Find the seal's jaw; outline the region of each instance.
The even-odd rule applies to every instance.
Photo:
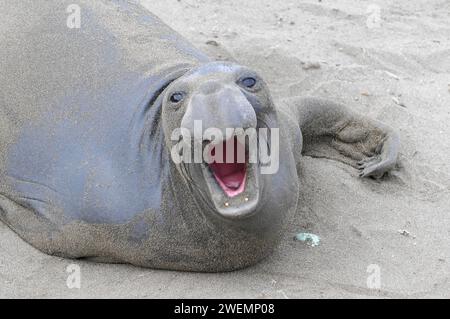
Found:
[[[224,217],[228,218],[237,219],[248,217],[252,215],[256,210],[259,201],[260,179],[258,173],[258,165],[249,162],[246,147],[241,144],[235,139],[231,139],[218,145],[211,146],[209,152],[215,159],[202,164],[202,170],[204,179],[208,189],[211,200],[217,212]],[[234,152],[230,155],[227,151],[228,147],[234,147]],[[219,152],[223,154],[217,156]]]

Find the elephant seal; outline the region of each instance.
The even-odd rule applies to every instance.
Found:
[[[362,176],[380,177],[393,168],[397,160],[399,143],[397,134],[384,124],[358,115],[335,103],[312,98],[288,100],[275,107],[264,80],[253,70],[234,63],[213,61],[150,13],[138,5],[122,1],[77,1],[81,13],[80,28],[68,28],[66,10],[73,1],[24,1],[3,3],[0,15],[0,177],[0,219],[27,242],[45,253],[70,258],[84,258],[102,262],[130,263],[139,266],[174,270],[215,272],[235,270],[254,264],[272,252],[282,236],[283,227],[296,210],[299,188],[296,166],[303,154],[336,159],[359,168]],[[172,153],[177,145],[172,135],[177,128],[189,133],[195,130],[195,121],[203,122],[202,131],[213,127],[222,132],[227,128],[268,129],[271,133],[259,140],[273,152],[274,131],[278,128],[278,168],[270,174],[261,174],[261,162],[250,163],[247,156],[244,161],[187,163],[175,161]],[[236,139],[237,135],[225,135],[220,141],[203,140],[210,152]]]

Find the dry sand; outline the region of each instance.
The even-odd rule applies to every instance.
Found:
[[[303,186],[298,214],[288,228],[281,246],[273,256],[260,264],[242,271],[222,274],[202,274],[160,271],[123,265],[110,265],[67,260],[44,255],[26,244],[4,225],[0,223],[0,297],[197,297],[242,298],[355,297],[450,297],[450,11],[450,2],[446,0],[396,1],[378,0],[370,1],[332,0],[288,1],[258,0],[245,1],[199,0],[150,0],[142,2],[153,12],[199,47],[227,51],[237,60],[254,68],[265,76],[276,99],[306,94],[330,98],[346,104],[356,110],[386,122],[400,131],[402,142],[401,162],[402,168],[385,181],[360,180],[353,168],[329,160],[304,158],[301,178]],[[68,289],[66,267],[73,262],[81,266],[81,289]],[[321,244],[315,248],[292,239],[298,232],[310,232],[321,236]],[[378,265],[381,276],[381,289],[368,289],[367,282],[369,265]],[[367,18],[377,12],[380,8],[381,23]],[[211,40],[216,41],[220,47],[204,44]]]

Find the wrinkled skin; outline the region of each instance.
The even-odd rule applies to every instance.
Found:
[[[299,187],[296,167],[303,154],[340,160],[359,169],[362,177],[381,177],[396,165],[399,144],[397,134],[386,125],[353,113],[344,107],[332,102],[309,98],[289,100],[274,106],[267,85],[255,72],[237,64],[213,61],[141,7],[118,1],[79,1],[82,14],[82,29],[67,29],[65,9],[72,1],[48,1],[44,2],[26,1],[0,3],[0,40],[4,45],[0,49],[0,191],[0,219],[26,241],[45,253],[72,258],[86,258],[98,261],[128,263],[146,267],[192,271],[228,271],[252,265],[270,254],[276,247],[282,235],[284,226],[296,210]],[[202,164],[176,164],[170,159],[174,142],[170,136],[177,127],[191,130],[194,120],[202,120],[205,128],[280,128],[280,159],[278,172],[268,175],[260,174],[258,162],[248,172],[246,188],[241,194],[229,199],[207,174]],[[254,78],[255,84],[250,89],[241,79]],[[172,96],[182,91],[182,98],[174,102]]]

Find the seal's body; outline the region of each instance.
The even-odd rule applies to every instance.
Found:
[[[70,1],[50,1],[40,2],[28,0],[3,5],[0,14],[0,170],[0,219],[31,244],[46,253],[73,258],[88,258],[108,262],[123,262],[148,267],[200,271],[224,271],[248,266],[267,256],[274,248],[281,237],[283,226],[296,209],[299,188],[296,165],[301,156],[303,129],[306,150],[312,155],[318,150],[336,150],[330,157],[352,164],[369,156],[370,160],[360,163],[365,175],[382,175],[394,166],[397,155],[397,137],[391,130],[380,123],[361,118],[336,105],[314,100],[288,101],[285,106],[275,107],[263,81],[250,70],[237,65],[213,61],[140,6],[122,1],[79,1],[81,20],[80,28],[69,28],[67,23]],[[196,118],[219,128],[229,127],[280,128],[280,166],[276,173],[264,177],[248,164],[245,168],[236,166],[231,182],[218,165],[209,167],[212,178],[207,178],[206,166],[178,165],[171,161],[171,133],[177,126],[189,129]],[[208,115],[208,107],[217,109]],[[241,192],[233,187],[238,182]]]

